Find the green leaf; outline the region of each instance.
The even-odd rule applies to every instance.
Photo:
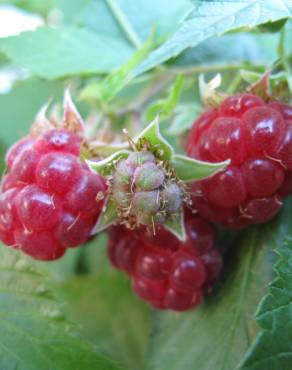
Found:
[[[240,0],[211,0],[207,1],[201,0],[196,0],[192,11],[175,34],[165,43],[157,49],[152,52],[147,59],[140,64],[135,71],[137,75],[142,73],[178,55],[187,48],[196,46],[203,41],[211,37],[244,27],[254,27],[268,21],[275,21],[292,16],[292,7],[291,0],[256,0],[252,1]]]
[[[79,0],[84,11],[77,8],[72,12],[72,17],[69,21],[73,21],[93,30],[97,33],[106,34],[132,44],[136,44],[140,41],[145,42],[154,28],[156,41],[159,43],[163,41],[176,30],[179,25],[192,8],[192,3],[188,0],[156,0],[154,5],[153,1],[145,0],[134,1],[122,0],[106,0],[102,1],[90,0]],[[78,1],[70,2],[63,0],[57,0],[65,5],[64,14],[66,18],[68,12],[67,7],[71,8]],[[87,1],[87,5],[83,6]],[[133,40],[133,32],[135,36]]]
[[[201,111],[202,107],[198,104],[195,102],[191,102],[193,103],[187,103],[181,104],[177,106],[174,112],[174,117],[170,124],[168,129],[167,132],[170,136],[176,136],[181,134],[185,132],[192,127],[194,121]]]
[[[147,121],[152,121],[159,114],[162,120],[167,118],[171,115],[175,108],[179,100],[182,91],[184,80],[184,75],[178,75],[173,85],[172,85],[168,95],[165,99],[158,100],[158,101],[148,107],[146,113],[146,117]]]
[[[260,370],[264,369],[275,370],[290,370],[292,362],[292,322],[291,318],[292,306],[292,241],[290,237],[282,246],[277,249],[279,259],[274,268],[276,276],[275,280],[269,285],[268,292],[259,305],[256,315],[256,319],[261,329],[255,341],[244,358],[241,370]]]
[[[252,32],[241,32],[243,33],[225,34],[217,37],[213,37],[192,48],[186,50],[176,58],[169,62],[170,67],[179,68],[186,68],[194,66],[198,66],[203,72],[206,66],[214,66],[214,72],[219,66],[219,68],[225,65],[227,69],[237,65],[247,64],[266,65],[271,63],[277,59],[277,50],[279,39],[278,34],[264,34]]]
[[[62,298],[67,303],[65,307],[69,317],[80,324],[81,329],[81,334],[94,344],[97,344],[100,350],[127,368],[133,370],[145,370],[146,366],[146,359],[144,355],[145,350],[149,336],[150,324],[150,309],[132,293],[130,286],[130,281],[119,271],[115,271],[109,267],[107,271],[99,271],[95,274],[81,276],[70,279],[59,287],[59,293]],[[89,367],[83,370],[99,370],[99,368]]]
[[[134,53],[130,59],[118,69],[114,71],[105,77],[99,84],[95,85],[95,94],[98,100],[102,101],[104,103],[109,103],[117,94],[122,88],[130,82],[132,78],[131,73],[136,66],[147,56],[152,47],[153,43],[153,37],[150,37],[148,41],[138,50]],[[84,97],[86,94],[86,87],[81,93],[80,98]],[[91,98],[94,93],[91,86]]]
[[[135,139],[134,137],[134,142],[137,143],[143,138],[147,139],[151,144],[153,147],[157,147],[158,151],[162,151],[162,156],[164,160],[170,160],[172,157],[174,153],[172,146],[168,143],[166,139],[164,139],[160,132],[159,125],[159,116],[157,116]]]
[[[91,345],[76,333],[76,327],[65,319],[61,306],[55,299],[52,293],[46,286],[45,278],[34,266],[27,257],[20,256],[19,252],[10,250],[6,247],[1,246],[0,252],[1,256],[0,261],[0,302],[0,369],[10,370],[14,369],[23,370],[73,370],[88,369],[115,370],[119,369],[113,363],[96,352]]]
[[[4,122],[0,126],[0,139],[6,147],[12,145],[14,142],[27,134],[31,125],[32,124],[39,109],[48,101],[50,96],[52,96],[57,100],[62,98],[64,85],[60,82],[54,81],[46,81],[36,78],[29,78],[29,79],[15,83],[11,91],[6,94],[0,94],[0,102],[1,122]]]
[[[114,163],[123,158],[127,157],[130,153],[129,150],[119,150],[119,148],[118,147],[118,151],[115,152],[108,157],[102,160],[98,161],[94,161],[88,160],[86,161],[88,165],[91,169],[92,171],[102,175],[106,175],[112,172]]]
[[[102,211],[96,225],[92,231],[92,235],[98,234],[100,232],[106,229],[113,224],[118,220],[118,215],[116,210],[117,208],[116,202],[111,198],[113,197],[108,197],[108,198],[105,203],[105,210],[102,210]]]
[[[187,157],[183,155],[175,154],[171,160],[171,164],[175,171],[177,176],[184,182],[190,182],[202,179],[212,175],[221,170],[225,168],[230,162],[229,160],[223,162],[213,163],[205,162],[193,159],[194,158]]]
[[[173,234],[180,240],[183,242],[187,241],[186,240],[186,233],[184,220],[184,216],[183,212],[178,213],[175,217],[167,219],[165,223],[163,224],[165,228]]]
[[[72,75],[84,75],[109,72],[123,63],[131,56],[133,49],[126,44],[119,41],[105,34],[96,34],[87,30],[67,26],[69,27],[52,28],[46,27],[40,28],[32,32],[24,32],[19,35],[0,39],[0,50],[4,52],[16,64],[26,68],[32,73],[41,77],[52,79]]]
[[[192,311],[180,314],[164,312],[156,315],[154,323],[154,333],[148,350],[149,366],[152,370],[188,370],[192,369],[209,370],[234,370],[256,334],[257,326],[253,320],[253,314],[268,282],[271,278],[270,254],[272,248],[283,233],[278,223],[248,230],[240,244],[236,238],[234,247],[230,248],[229,256],[225,256],[225,269],[220,285],[205,302],[202,306]]]

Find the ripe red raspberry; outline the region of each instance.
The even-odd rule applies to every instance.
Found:
[[[250,224],[264,223],[273,217],[281,208],[282,197],[292,193],[292,106],[278,102],[265,103],[260,97],[248,94],[237,94],[224,100],[219,107],[205,112],[195,121],[187,139],[186,150],[191,157],[206,161],[215,162],[230,159],[231,163],[226,169],[211,177],[194,184],[192,190],[194,206],[202,217],[211,222],[224,224],[229,227],[238,228],[246,227]]]
[[[218,277],[222,266],[222,258],[220,252],[214,245],[214,233],[212,227],[204,220],[186,213],[186,223],[187,239],[184,244],[163,228],[157,229],[155,236],[145,229],[130,231],[122,226],[112,227],[109,231],[108,255],[114,267],[123,270],[131,277],[133,289],[136,294],[155,308],[183,311],[193,308],[201,302],[202,292],[211,289]]]
[[[27,137],[14,144],[7,153],[6,160],[8,171],[2,181],[0,197],[0,239],[6,244],[19,249],[37,259],[46,260],[52,260],[61,257],[68,247],[74,247],[83,243],[88,239],[102,207],[101,194],[106,191],[106,185],[103,178],[91,172],[80,160],[81,139],[71,131],[63,129],[58,130],[54,129],[46,132],[37,138]]]

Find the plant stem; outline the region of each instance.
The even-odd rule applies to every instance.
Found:
[[[236,92],[242,81],[242,77],[241,77],[240,73],[237,73],[231,82],[231,83],[228,87],[226,91],[227,93],[231,95],[232,94],[235,92]]]
[[[108,6],[112,12],[118,23],[120,27],[123,31],[128,40],[130,41],[135,48],[140,48],[142,44],[141,40],[132,26],[129,22],[124,13],[117,3],[116,0],[106,0],[106,2]]]
[[[163,90],[166,89],[169,84],[172,80],[173,76],[169,75],[163,75],[160,77],[154,80],[154,83],[150,83],[147,88],[143,91],[143,94],[139,97],[132,103],[127,106],[124,107],[117,112],[117,116],[123,116],[128,113],[141,113],[141,112],[145,106],[155,95],[159,93]]]

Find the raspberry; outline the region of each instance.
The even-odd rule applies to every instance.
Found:
[[[20,249],[27,254],[37,259],[46,260],[53,260],[61,257],[68,247],[74,247],[83,243],[88,239],[102,207],[102,195],[106,190],[105,179],[91,172],[80,160],[78,156],[81,148],[81,139],[71,131],[54,129],[46,132],[37,138],[28,137],[19,141],[8,152],[6,158],[8,173],[4,176],[1,187],[0,206],[0,239],[6,244]]]
[[[194,206],[202,217],[211,222],[223,224],[232,228],[242,228],[254,223],[263,223],[271,219],[281,207],[282,197],[292,193],[292,182],[291,178],[292,164],[292,106],[279,102],[265,103],[260,97],[249,94],[237,94],[224,100],[217,109],[203,113],[195,122],[187,138],[186,151],[191,157],[201,160],[213,162],[231,159],[231,164],[225,169],[211,177],[193,184],[192,190]]]
[[[162,227],[158,228],[155,235],[149,235],[149,230],[142,228],[131,231],[122,226],[112,227],[109,231],[108,255],[114,267],[124,271],[131,277],[133,290],[140,298],[146,301],[155,308],[182,311],[188,310],[200,304],[203,290],[210,290],[218,277],[222,267],[222,258],[220,252],[214,245],[214,233],[212,227],[205,221],[198,217],[194,217],[190,212],[186,212],[186,225],[187,239],[185,243],[181,242]]]
[[[117,205],[118,213],[123,223],[133,228],[142,225],[150,226],[163,223],[166,219],[174,215],[180,211],[183,199],[183,192],[179,186],[175,181],[177,179],[171,177],[171,173],[164,168],[161,162],[157,161],[152,153],[145,150],[138,152],[133,152],[129,154],[128,158],[120,160],[117,164],[112,183],[112,190],[113,198]]]

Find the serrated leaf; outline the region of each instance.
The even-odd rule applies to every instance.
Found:
[[[81,325],[81,334],[93,343],[98,344],[99,349],[125,367],[132,370],[145,370],[147,360],[144,356],[145,349],[147,345],[150,327],[150,311],[148,307],[135,296],[131,290],[129,279],[120,272],[112,269],[107,265],[107,270],[102,272],[100,268],[95,274],[74,277],[60,286],[59,293],[62,299],[66,301],[66,310],[70,318]],[[93,246],[91,247],[96,249],[100,246]]]
[[[97,99],[104,103],[109,103],[117,94],[120,90],[130,82],[133,77],[131,73],[136,66],[148,55],[152,47],[153,43],[153,37],[150,37],[148,41],[139,49],[133,54],[129,60],[118,69],[114,71],[105,77],[100,83],[96,85],[96,91],[95,91]],[[81,93],[81,97],[84,96],[84,89]],[[92,97],[92,90],[91,95]]]
[[[115,152],[109,156],[102,160],[98,161],[86,160],[86,162],[92,171],[102,175],[106,175],[112,172],[112,167],[116,161],[117,161],[128,156],[130,152],[128,151],[130,150],[117,150],[119,151]]]
[[[190,103],[187,103],[178,105],[175,110],[174,113],[174,117],[170,124],[168,129],[167,132],[170,136],[176,136],[181,134],[185,132],[192,127],[194,121],[201,111],[202,107],[198,104],[194,102]]]
[[[26,257],[21,256],[19,252],[10,250],[6,247],[0,246],[0,303],[0,368],[4,370],[69,370],[92,369],[117,370],[116,366],[93,349],[90,344],[76,333],[76,328],[64,318],[64,314],[61,306],[55,299],[51,291],[47,288],[45,278]]]
[[[269,21],[275,21],[286,18],[291,17],[292,13],[292,4],[291,0],[256,0],[252,1],[240,0],[211,0],[207,1],[201,0],[193,1],[194,6],[193,10],[184,21],[181,26],[168,41],[150,54],[149,57],[138,66],[135,72],[138,75],[178,55],[187,48],[196,46],[203,41],[211,37],[246,26],[250,28]]]
[[[65,27],[55,28],[43,27],[33,31],[21,33],[20,35],[0,39],[0,50],[4,52],[16,64],[26,68],[35,75],[46,78],[51,79],[74,75],[84,75],[100,73],[107,73],[123,63],[131,56],[133,49],[125,43],[119,41],[105,34],[96,34],[88,30],[75,27]]]
[[[172,157],[174,153],[172,146],[168,143],[166,139],[164,139],[160,132],[159,125],[159,116],[157,116],[134,140],[135,143],[138,143],[140,139],[144,138],[148,140],[154,148],[155,147],[163,152],[162,156],[164,160],[170,160]]]
[[[118,220],[117,207],[116,203],[115,202],[112,198],[113,197],[108,197],[108,198],[105,203],[105,210],[102,211],[100,215],[96,225],[92,231],[92,235],[94,235],[106,229],[113,224]]]
[[[166,229],[176,236],[177,238],[183,242],[187,241],[186,240],[186,233],[184,220],[184,216],[183,212],[181,212],[174,217],[167,219],[163,225]]]
[[[259,305],[256,315],[256,319],[261,329],[255,341],[247,353],[240,368],[242,370],[260,370],[264,369],[275,370],[290,370],[292,362],[292,264],[292,240],[290,237],[282,246],[277,249],[278,257],[278,261],[275,265],[274,269],[276,274],[275,280],[269,285],[268,292]]]
[[[156,102],[148,107],[146,113],[146,117],[147,121],[152,121],[159,114],[161,118],[161,119],[165,119],[169,117],[171,115],[175,108],[177,104],[181,94],[183,86],[184,80],[184,76],[182,75],[178,75],[174,83],[171,87],[168,96],[164,99],[162,99]]]
[[[171,166],[175,169],[176,174],[182,181],[186,182],[190,182],[202,179],[212,175],[218,172],[226,167],[231,162],[228,160],[223,162],[213,163],[200,161],[183,155],[176,154],[172,157],[171,162]]]

